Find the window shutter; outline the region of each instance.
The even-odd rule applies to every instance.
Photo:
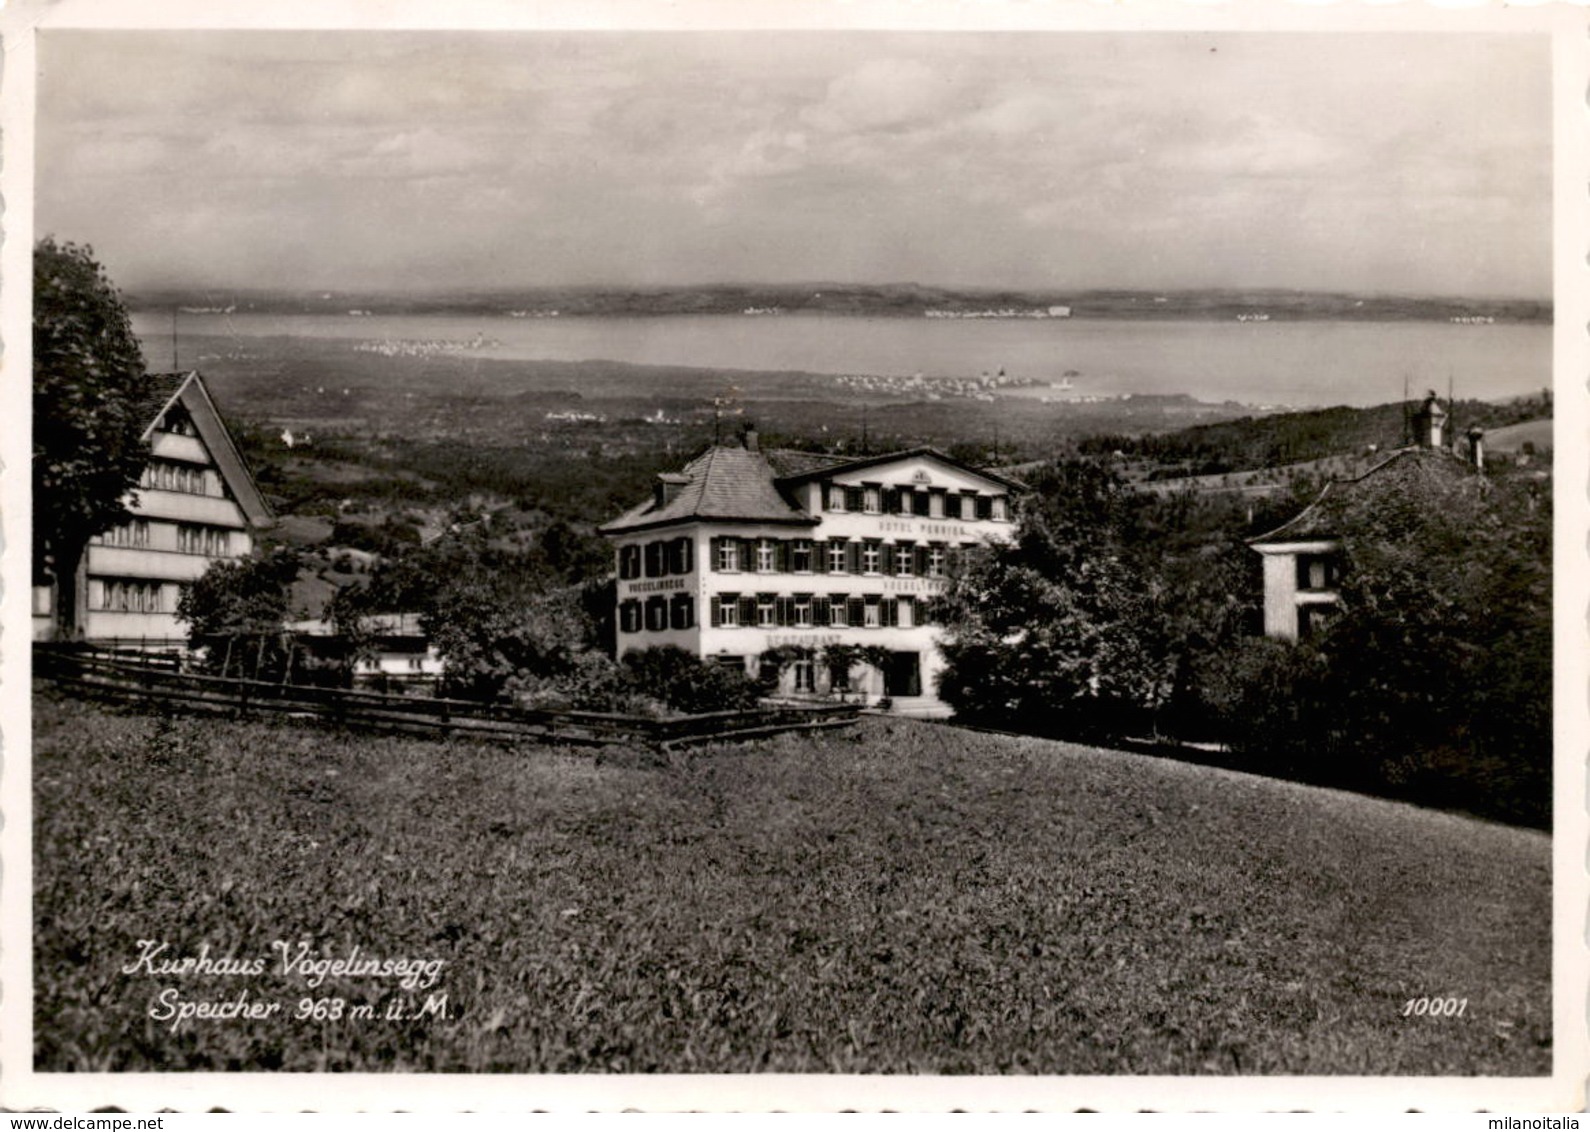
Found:
[[[812,545],[812,569],[814,573],[826,573],[828,569],[828,545],[826,541],[814,541]]]
[[[775,599],[775,623],[781,627],[787,627],[792,625],[794,620],[793,613],[793,598],[786,596],[780,596]]]
[[[756,556],[757,544],[756,539],[741,539],[740,560],[740,567],[743,571],[752,572],[756,570],[758,565]]]
[[[927,546],[919,545],[914,548],[914,559],[915,573],[919,576],[926,576],[929,568],[929,552]]]
[[[851,574],[860,574],[862,565],[862,548],[859,542],[852,540],[846,544],[846,564],[847,572]]]
[[[812,604],[814,625],[822,626],[829,624],[830,614],[829,597],[820,595],[813,598]]]
[[[709,565],[712,570],[717,571],[721,569],[721,557],[724,540],[721,536],[715,536],[710,541],[710,551],[711,559]]]
[[[858,627],[864,625],[865,613],[865,599],[859,596],[852,596],[847,599],[847,609],[849,625]]]
[[[896,555],[895,554],[896,548],[894,544],[886,543],[880,545],[880,572],[886,576],[895,574]]]
[[[976,518],[980,520],[987,520],[991,518],[992,510],[992,499],[988,496],[980,495],[976,497]]]
[[[712,627],[721,627],[722,623],[721,599],[716,597],[710,600],[710,618]]]
[[[740,597],[739,602],[740,624],[745,625],[755,625],[757,620],[757,605],[756,598],[752,595],[745,595]]]
[[[925,517],[929,515],[930,505],[930,495],[924,491],[913,492],[912,509],[913,514],[920,517]]]
[[[775,554],[774,559],[776,571],[782,573],[790,572],[791,545],[789,540],[780,539],[775,542]]]

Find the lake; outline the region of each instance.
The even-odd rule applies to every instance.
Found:
[[[1459,325],[1431,322],[1277,322],[1067,319],[958,320],[810,315],[514,318],[506,315],[295,315],[179,314],[177,333],[247,339],[281,335],[321,339],[447,341],[492,340],[474,356],[503,359],[602,360],[736,370],[790,370],[840,374],[971,376],[998,371],[1057,383],[1070,372],[1074,396],[1187,393],[1203,400],[1296,406],[1386,403],[1425,389],[1446,393],[1450,381],[1458,397],[1500,399],[1537,391],[1551,385],[1552,330],[1544,325]],[[172,361],[170,312],[140,311],[132,318],[151,368],[165,368]]]

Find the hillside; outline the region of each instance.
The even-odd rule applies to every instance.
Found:
[[[1082,440],[1078,449],[1085,454],[1104,455],[1116,452],[1152,466],[1149,478],[1217,475],[1319,461],[1364,452],[1373,446],[1383,451],[1406,443],[1406,404],[1394,403],[1366,408],[1339,407],[1234,419],[1154,434],[1101,434]],[[1547,436],[1552,409],[1550,393],[1500,403],[1459,399],[1451,409],[1452,429],[1457,436],[1476,425],[1486,430],[1492,451],[1509,451],[1488,434],[1530,421],[1538,431],[1544,418]]]
[[[1085,747],[875,717],[845,736],[714,747],[668,764],[354,736],[293,726],[124,715],[35,697],[35,1046],[39,1071],[264,1068],[299,1070],[1159,1074],[1544,1074],[1551,1068],[1549,841],[1544,835],[1319,789]],[[258,977],[123,975],[122,968],[151,935],[180,955],[272,956],[271,941],[306,941],[311,955],[413,957],[444,964],[424,989],[334,974],[313,991],[270,965]],[[307,995],[379,1008],[371,1018],[172,1023],[147,1016],[159,989],[175,982],[186,1000],[235,999],[240,991],[293,1008]],[[1461,1017],[1403,1017],[1407,1002],[1429,995],[1467,998]],[[413,1019],[423,1001],[441,995],[446,1013]]]

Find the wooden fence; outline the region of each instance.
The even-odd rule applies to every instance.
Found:
[[[663,719],[597,712],[536,710],[445,699],[273,683],[179,671],[164,661],[149,663],[77,649],[34,646],[33,675],[81,697],[189,711],[226,713],[238,716],[273,713],[299,719],[317,719],[359,730],[432,737],[465,737],[513,743],[538,742],[596,747],[639,744],[666,750],[712,742],[756,738],[783,732],[818,730],[852,725],[860,714],[856,704],[761,708]]]

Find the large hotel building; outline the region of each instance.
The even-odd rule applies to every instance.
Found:
[[[974,469],[927,448],[856,458],[783,450],[761,451],[753,430],[741,446],[713,446],[679,472],[659,475],[653,498],[600,528],[617,547],[617,654],[668,644],[755,673],[764,653],[792,645],[800,656],[781,673],[781,693],[818,695],[842,692],[871,701],[888,696],[900,712],[945,714],[935,686],[942,665],[937,629],[923,618],[926,600],[944,587],[952,557],[965,548],[1012,537],[1011,496],[1021,485],[998,475]],[[829,645],[867,646],[876,663],[830,666],[821,657]]]

